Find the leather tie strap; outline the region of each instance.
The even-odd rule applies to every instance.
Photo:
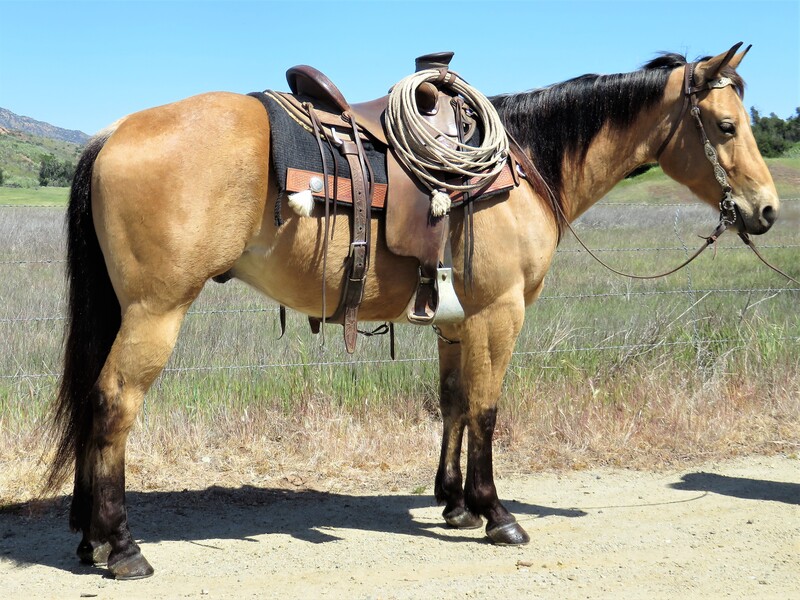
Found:
[[[690,101],[690,97],[693,93],[691,83],[696,63],[687,63],[684,67],[683,100],[678,119],[674,121],[670,130],[667,136],[659,147],[655,156],[657,162],[661,155],[673,137],[681,123],[689,107]]]
[[[311,103],[304,103],[303,105],[307,112],[312,124],[313,129],[313,133],[318,145],[323,171],[324,206],[325,214],[325,230],[323,238],[323,260],[322,305],[323,345],[324,343],[324,326],[326,321],[327,311],[327,268],[328,240],[330,221],[330,210],[327,161],[322,139],[323,139],[322,126],[314,108]],[[337,170],[335,156],[333,158],[334,177],[336,177]],[[334,184],[334,194],[336,187]]]

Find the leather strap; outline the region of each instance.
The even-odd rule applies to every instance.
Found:
[[[669,133],[657,150],[655,157],[657,162],[673,137],[681,123],[689,107],[690,101],[690,97],[692,93],[691,81],[693,76],[694,68],[696,63],[687,63],[684,67],[683,101],[679,115],[673,123]]]
[[[368,249],[369,241],[371,196],[370,183],[367,179],[368,168],[356,129],[356,125],[354,121],[350,122],[354,130],[354,141],[342,143],[339,149],[348,162],[351,173],[353,197],[353,221],[349,260],[342,298],[344,337],[346,351],[351,354],[355,351],[358,333],[357,326],[358,309],[362,299],[368,264]]]
[[[312,124],[314,136],[317,142],[323,169],[323,187],[324,193],[325,229],[323,237],[323,267],[322,290],[322,323],[324,327],[327,313],[327,268],[328,240],[330,221],[329,182],[326,155],[323,143],[322,127],[313,105],[309,103],[303,103]],[[334,176],[336,173],[335,156],[333,160]]]
[[[757,249],[749,235],[741,231],[738,235],[743,242],[744,242],[767,267],[791,281],[800,285],[800,281],[799,281],[773,265],[766,260]]]

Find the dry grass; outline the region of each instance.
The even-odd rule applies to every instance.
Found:
[[[743,251],[725,241],[716,262],[709,255],[681,274],[660,282],[631,284],[596,267],[566,239],[551,271],[544,296],[530,311],[505,383],[495,441],[496,474],[584,468],[605,465],[647,469],[753,453],[796,453],[800,444],[800,378],[797,356],[800,322],[797,315],[797,294]],[[334,490],[369,488],[431,493],[439,450],[440,429],[436,393],[435,340],[427,329],[399,328],[398,347],[405,362],[390,363],[385,339],[360,340],[357,358],[367,364],[320,365],[345,361],[337,328],[330,328],[327,350],[322,351],[301,316],[290,317],[288,338],[277,343],[277,318],[262,298],[236,283],[206,288],[186,321],[168,370],[151,391],[128,446],[128,487],[135,489],[179,489],[212,486],[309,487]],[[61,331],[62,287],[60,257],[62,212],[58,209],[6,209],[0,222],[0,256],[8,285],[2,292],[0,379],[0,505],[32,499],[38,491],[49,446],[44,434],[47,404],[54,393]],[[613,203],[590,211],[581,227],[593,247],[674,247],[678,250],[607,253],[616,265],[634,271],[654,271],[684,255],[683,244],[695,247],[694,235],[712,221],[699,209],[662,207],[633,210]],[[786,203],[782,220],[764,241],[769,256],[796,275],[800,202]]]
[[[571,380],[558,383],[509,384],[503,400],[495,441],[497,474],[611,466],[655,470],[686,463],[757,453],[796,453],[800,444],[800,376],[797,365],[783,365],[781,381],[753,377],[743,378],[720,367],[707,381],[675,371],[678,366],[665,361],[656,372],[650,364],[633,366],[608,379]],[[400,398],[389,408],[376,406],[354,411],[329,397],[308,396],[288,415],[277,406],[237,408],[215,407],[200,414],[180,409],[151,410],[133,431],[128,448],[128,485],[133,489],[192,489],[215,485],[231,487],[250,485],[268,488],[306,487],[336,491],[373,488],[430,493],[437,460],[441,426],[438,417],[425,409],[422,398]],[[40,427],[20,426],[15,432],[3,427],[0,437],[0,468],[4,473],[0,495],[5,503],[35,498],[43,468],[37,457],[47,454]]]

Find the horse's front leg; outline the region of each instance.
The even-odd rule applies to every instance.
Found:
[[[496,422],[498,401],[502,385],[524,317],[524,302],[512,297],[505,301],[496,302],[467,319],[462,327],[461,354],[462,386],[467,400],[466,423],[468,431],[467,468],[464,490],[466,508],[471,513],[481,515],[487,519],[486,533],[494,543],[502,545],[519,545],[528,543],[530,538],[514,517],[499,501],[493,477],[492,440]]]
[[[467,401],[462,389],[460,364],[461,358],[460,345],[456,340],[454,334],[452,339],[444,336],[451,332],[446,331],[439,340],[440,404],[443,423],[443,432],[440,459],[435,482],[435,496],[438,503],[446,505],[442,513],[449,526],[460,528],[476,528],[481,526],[483,522],[481,517],[467,510],[464,497],[462,473],[460,465],[463,435],[467,421]]]

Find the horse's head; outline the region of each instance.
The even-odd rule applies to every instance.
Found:
[[[674,121],[677,108],[672,113],[673,127],[660,152],[659,161],[666,174],[689,187],[698,197],[716,207],[722,204],[723,216],[733,221],[730,226],[743,233],[764,234],[776,221],[779,210],[779,199],[770,173],[758,149],[742,99],[744,83],[735,70],[749,49],[737,54],[740,44],[717,56],[686,65],[684,69],[676,69],[669,81],[667,97],[681,97],[682,106],[678,121]]]

